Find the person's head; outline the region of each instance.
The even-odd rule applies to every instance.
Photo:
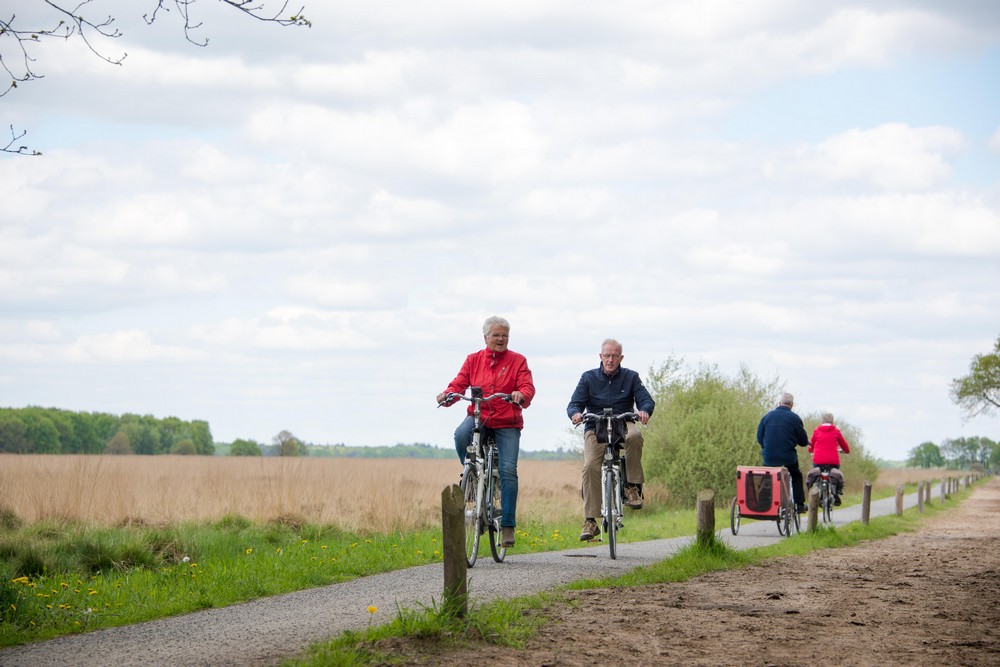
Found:
[[[785,392],[780,397],[778,405],[783,406],[790,408],[794,407],[794,397],[791,393]]]
[[[507,320],[498,316],[491,316],[485,320],[483,327],[484,341],[488,349],[497,352],[501,352],[506,351],[508,345],[510,326]]]
[[[610,375],[616,373],[623,359],[622,346],[616,339],[608,338],[602,342],[600,354],[601,365],[604,372]]]
[[[821,419],[823,423],[834,424],[834,416],[830,412],[825,412],[821,414]]]

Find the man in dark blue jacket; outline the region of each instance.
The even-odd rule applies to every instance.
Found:
[[[654,401],[637,373],[620,365],[623,358],[622,345],[614,339],[607,339],[602,343],[599,367],[583,373],[567,407],[567,413],[574,424],[579,424],[585,411],[600,413],[606,408],[612,408],[615,414],[636,411],[642,424],[647,424],[655,406]],[[600,515],[601,497],[601,464],[604,452],[604,444],[598,442],[593,424],[587,423],[584,434],[584,463],[582,473],[582,488],[585,519],[580,537],[581,542],[592,540],[601,533],[595,518]],[[628,423],[625,439],[625,504],[633,509],[641,509],[643,504],[641,490],[644,477],[641,462],[643,437],[635,423]]]
[[[802,474],[799,467],[796,446],[808,447],[809,439],[800,417],[792,411],[794,396],[787,392],[782,394],[778,405],[761,419],[757,431],[757,440],[762,448],[763,460],[764,465],[770,467],[785,467],[790,474],[794,501],[798,512],[804,513],[806,509]]]

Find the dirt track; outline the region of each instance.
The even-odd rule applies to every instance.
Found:
[[[820,551],[804,557],[778,559],[748,569],[707,574],[684,583],[625,589],[605,589],[568,593],[570,603],[547,611],[551,620],[523,651],[481,644],[468,649],[442,651],[439,646],[412,640],[391,640],[391,652],[411,664],[464,665],[479,663],[550,666],[607,664],[644,665],[795,665],[814,664],[861,665],[1000,665],[1000,479],[995,479],[975,492],[961,507],[927,520],[920,531],[847,548]]]

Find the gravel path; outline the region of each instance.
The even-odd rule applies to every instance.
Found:
[[[378,607],[374,623],[390,621],[397,608],[419,609],[441,599],[443,572],[440,565],[428,565],[226,607],[0,650],[0,667],[62,667],[78,665],[116,667],[159,665],[217,666],[236,665],[273,665],[303,652],[311,643],[337,636],[344,631],[363,629],[370,623],[369,604]],[[469,572],[469,590],[474,600],[488,601],[498,597],[512,597],[539,592],[574,580],[615,575],[662,560],[690,541],[691,537],[619,544],[617,561],[609,559],[606,545],[588,546],[557,552],[519,554],[516,548],[509,550],[505,563],[495,564],[487,552]],[[728,524],[719,527],[723,539],[736,548],[747,549],[780,541],[774,522],[744,521],[737,536],[732,536]],[[860,520],[860,506],[838,508],[834,513],[835,525]],[[872,502],[871,517],[894,513],[895,497]],[[916,504],[916,493],[905,498],[906,507]]]

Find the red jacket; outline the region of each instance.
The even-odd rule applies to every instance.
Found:
[[[832,424],[823,423],[814,430],[807,450],[813,453],[813,465],[840,465],[840,460],[838,448],[845,453],[850,453],[849,445],[837,427]]]
[[[511,393],[518,390],[524,397],[520,408],[499,399],[482,403],[481,415],[484,425],[491,428],[523,428],[522,408],[528,407],[535,393],[531,371],[524,356],[509,349],[503,352],[494,352],[487,347],[466,358],[457,376],[451,381],[446,391],[463,394],[469,386],[481,386],[484,397],[496,393]],[[473,411],[473,406],[470,402],[467,413],[471,415]]]

